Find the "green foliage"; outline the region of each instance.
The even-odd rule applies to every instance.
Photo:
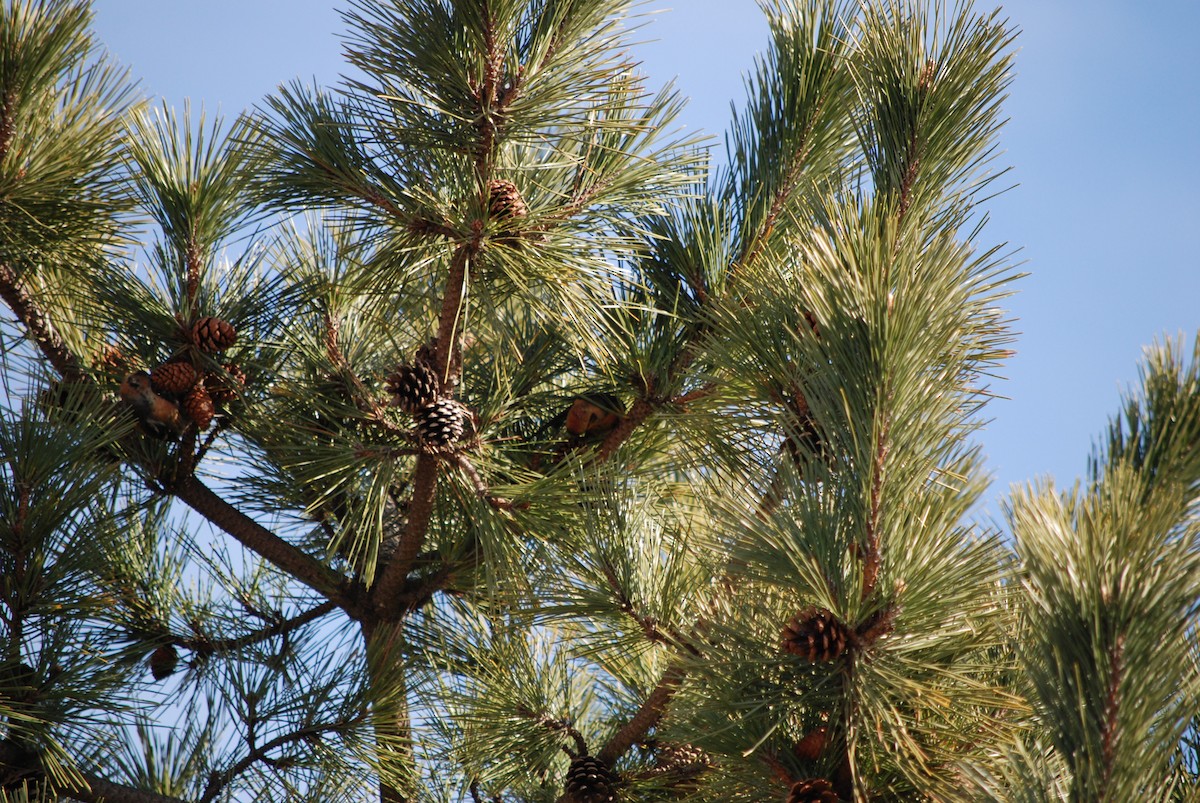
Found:
[[[1193,641],[1200,577],[1194,499],[1200,476],[1200,358],[1172,341],[1149,352],[1143,376],[1078,486],[1061,493],[1050,482],[1013,492],[1004,533],[976,518],[988,481],[973,434],[1012,336],[1001,307],[1016,278],[1004,247],[988,243],[984,220],[1016,31],[1001,15],[938,2],[800,0],[763,3],[771,32],[729,133],[723,168],[694,140],[671,133],[683,104],[672,88],[649,88],[628,49],[634,4],[623,0],[396,0],[350,3],[345,47],[356,77],[331,88],[289,83],[231,124],[183,109],[145,110],[90,39],[88,4],[72,0],[0,1],[0,293],[16,318],[0,322],[0,794],[5,799],[567,802],[572,760],[615,772],[621,800],[781,801],[799,780],[823,780],[843,801],[1102,801],[1195,799],[1200,662]],[[137,370],[157,372],[156,404],[116,388]],[[197,383],[177,392],[160,383],[167,361],[187,363]],[[139,416],[165,409],[183,422],[163,440]],[[209,317],[236,333],[219,347],[194,326]],[[422,401],[392,395],[420,367]],[[428,410],[458,422],[432,438]],[[214,399],[212,425],[200,424],[205,394]]]

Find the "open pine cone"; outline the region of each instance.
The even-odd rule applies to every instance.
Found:
[[[214,353],[232,346],[236,340],[236,331],[230,323],[220,318],[206,316],[197,320],[192,329],[192,341],[197,348],[207,353]]]
[[[807,779],[795,782],[792,786],[786,799],[786,803],[840,803],[840,798],[834,790],[832,784],[824,779]]]
[[[440,400],[421,409],[415,415],[418,436],[421,442],[429,446],[440,447],[446,446],[458,440],[464,432],[464,412],[462,406],[454,400]]]
[[[215,413],[213,401],[203,383],[197,383],[183,400],[180,406],[183,413],[196,424],[198,430],[203,431],[207,429],[213,420]]]
[[[586,755],[573,758],[566,777],[565,791],[574,803],[610,803],[617,800],[616,788],[618,779],[601,759]]]
[[[829,611],[823,608],[809,607],[800,611],[784,629],[782,635],[783,641],[782,645],[785,650],[812,662],[825,662],[834,660],[844,653],[853,636],[848,628]]]
[[[495,179],[489,182],[489,213],[497,219],[504,220],[524,217],[528,215],[528,207],[522,198],[516,185],[509,181],[501,179]]]
[[[391,403],[406,412],[414,415],[423,408],[436,401],[439,390],[438,376],[429,363],[423,360],[418,360],[410,364],[400,364],[386,380],[386,388],[392,399]]]

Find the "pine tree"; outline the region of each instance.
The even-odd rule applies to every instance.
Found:
[[[1194,503],[1200,476],[1200,356],[1171,341],[1149,351],[1142,380],[1096,452],[1087,476],[1068,491],[1036,484],[1011,495],[1005,529],[974,520],[988,477],[973,435],[1013,336],[1000,306],[1018,278],[1004,245],[988,243],[983,207],[1004,170],[993,163],[1016,31],[1002,14],[928,0],[784,0],[763,4],[771,29],[719,167],[706,142],[673,134],[684,104],[673,90],[648,88],[630,53],[633,0],[350,0],[345,47],[356,77],[331,88],[291,83],[233,122],[147,104],[92,37],[86,0],[3,0],[0,4],[0,294],[12,314],[0,323],[4,386],[0,425],[0,799],[146,802],[251,800],[378,801],[1102,801],[1198,799],[1200,553]]]

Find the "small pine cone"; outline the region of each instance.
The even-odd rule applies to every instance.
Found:
[[[458,440],[462,435],[464,430],[463,409],[459,403],[453,400],[440,400],[421,409],[415,414],[418,437],[422,443],[436,447],[446,446]]]
[[[786,799],[786,803],[839,803],[840,798],[833,788],[832,783],[824,779],[807,779],[795,782],[792,786]]]
[[[880,638],[894,631],[896,617],[899,612],[899,607],[894,603],[890,603],[867,618],[856,630],[856,637],[860,646],[865,647],[872,645]]]
[[[799,612],[783,630],[783,649],[812,662],[825,662],[835,660],[844,652],[852,636],[847,627],[828,610],[822,608],[808,607]]]
[[[618,778],[600,759],[586,755],[573,758],[566,777],[565,791],[574,803],[610,803],[617,800],[616,789]]]
[[[127,357],[116,344],[105,344],[96,358],[95,367],[99,370],[116,377],[123,377],[131,372],[129,368],[130,363]]]
[[[230,347],[236,340],[236,331],[230,323],[222,319],[209,316],[198,319],[192,328],[192,343],[201,350],[207,353],[214,353]]]
[[[528,215],[528,207],[522,198],[516,185],[510,181],[499,179],[495,179],[489,182],[489,212],[492,217],[501,220],[505,220],[524,217]]]
[[[204,378],[204,385],[214,403],[224,404],[234,400],[244,388],[247,382],[246,374],[236,365],[231,363],[226,363],[222,365],[224,375],[211,372],[207,373]]]
[[[175,672],[178,662],[178,654],[176,649],[173,645],[167,644],[159,647],[150,654],[148,662],[151,673],[155,680],[162,680]]]
[[[418,359],[415,363],[399,365],[393,373],[386,378],[387,390],[392,398],[391,404],[411,414],[415,414],[421,409],[434,403],[438,397],[439,385],[437,374],[428,362]]]
[[[679,768],[711,766],[712,760],[705,751],[691,744],[671,743],[660,743],[655,752],[656,769],[667,771]]]
[[[151,384],[156,393],[183,396],[196,384],[198,377],[197,371],[190,362],[179,360],[165,362],[152,370],[151,375]]]
[[[807,761],[815,761],[821,757],[828,743],[828,727],[821,726],[808,733],[793,746],[793,753],[797,758]]]
[[[181,412],[194,422],[200,431],[206,430],[211,423],[215,413],[213,401],[203,383],[197,383],[181,402]]]

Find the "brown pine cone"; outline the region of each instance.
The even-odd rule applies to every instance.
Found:
[[[782,648],[811,662],[825,662],[834,660],[844,653],[852,637],[847,627],[829,611],[823,608],[809,607],[799,612],[784,629],[782,635]]]
[[[213,401],[203,383],[197,383],[183,400],[180,406],[183,414],[192,420],[200,431],[206,430],[212,422],[215,412]]]
[[[793,753],[798,759],[809,761],[815,761],[823,754],[828,742],[828,727],[821,726],[808,733],[793,746]]]
[[[386,378],[386,388],[392,399],[391,404],[410,414],[415,414],[421,409],[436,401],[440,385],[437,374],[428,362],[418,359],[413,363],[400,365]]]
[[[161,364],[151,371],[151,383],[154,390],[160,394],[183,396],[189,391],[199,378],[196,370],[190,362],[183,360],[173,360]]]
[[[789,791],[786,803],[839,803],[841,799],[834,790],[830,781],[823,779],[808,779],[795,782]]]
[[[206,316],[197,320],[193,327],[191,335],[193,344],[206,353],[215,353],[231,346],[236,340],[236,331],[230,323],[220,318]]]
[[[167,644],[159,647],[152,652],[148,659],[148,665],[155,680],[162,680],[175,672],[178,662],[178,654],[176,649],[173,645]]]
[[[225,374],[210,372],[204,376],[204,385],[214,403],[225,404],[235,399],[246,386],[247,378],[245,374],[236,364],[226,363],[221,366]]]
[[[516,185],[509,181],[501,179],[494,179],[489,182],[489,212],[492,217],[501,220],[505,220],[524,217],[528,215],[528,207],[522,198]]]
[[[611,803],[617,800],[616,789],[618,778],[602,760],[586,755],[573,758],[568,769],[565,786],[566,794],[576,803]]]
[[[453,400],[441,400],[420,409],[415,415],[416,428],[419,439],[424,444],[435,447],[444,447],[458,440],[464,432],[465,411],[459,403]]]

